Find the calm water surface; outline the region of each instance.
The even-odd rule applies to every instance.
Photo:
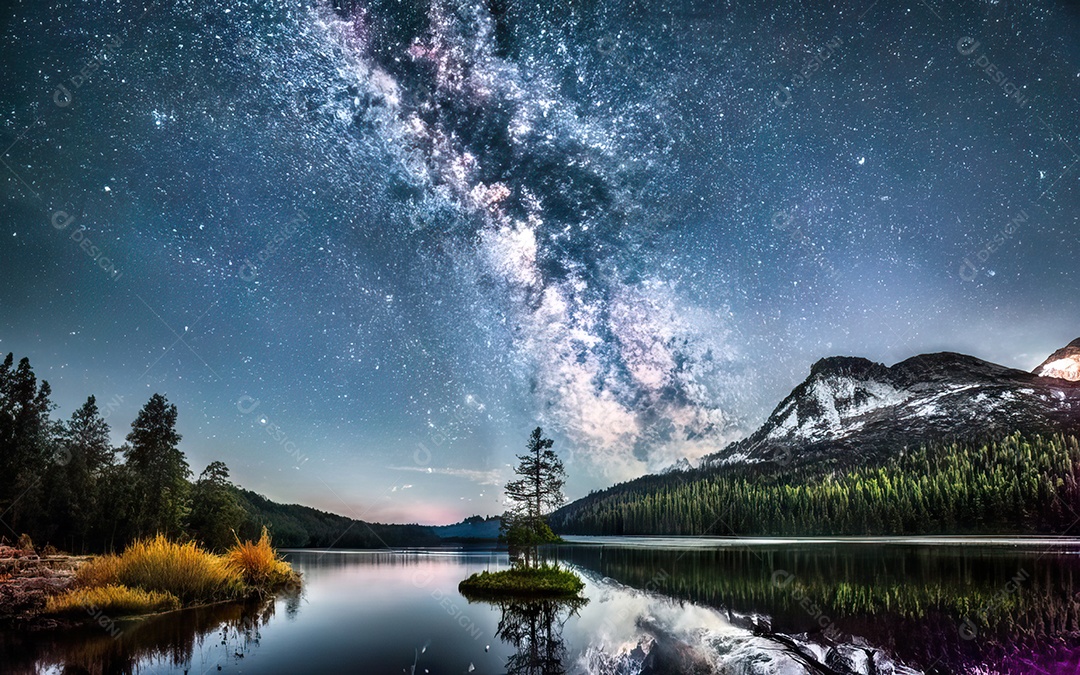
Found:
[[[586,578],[586,603],[470,602],[456,591],[458,582],[473,572],[506,568],[506,554],[486,549],[411,550],[392,552],[334,551],[287,551],[286,556],[304,576],[303,587],[266,603],[230,604],[171,614],[106,630],[96,626],[60,633],[0,633],[0,671],[7,673],[534,673],[593,673],[627,675],[662,673],[1076,673],[1080,664],[1080,545],[1060,542],[991,544],[801,541],[738,543],[581,539],[551,552]]]

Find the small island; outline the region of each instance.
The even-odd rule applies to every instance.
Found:
[[[468,599],[543,598],[575,598],[584,588],[584,582],[574,572],[542,559],[539,547],[563,541],[552,531],[545,518],[545,513],[562,505],[565,471],[561,461],[552,449],[554,441],[543,437],[542,429],[538,426],[529,437],[526,453],[518,456],[519,464],[515,471],[518,477],[506,485],[507,509],[502,518],[500,541],[507,543],[512,568],[496,572],[484,571],[473,575],[459,583],[459,591]]]

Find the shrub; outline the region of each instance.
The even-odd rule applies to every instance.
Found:
[[[132,543],[121,555],[104,555],[86,562],[76,570],[73,590],[55,598],[47,611],[51,613],[65,613],[77,608],[85,612],[91,604],[107,614],[136,613],[176,609],[180,607],[241,598],[256,590],[268,590],[299,579],[287,563],[279,559],[271,544],[268,532],[264,529],[258,542],[239,542],[222,557],[206,551],[193,542],[176,544],[162,535]]]
[[[225,560],[230,569],[241,576],[248,585],[261,589],[267,589],[283,585],[295,577],[289,564],[280,559],[272,546],[268,530],[264,527],[258,542],[245,541],[241,542],[237,537],[237,543],[225,553]]]
[[[160,534],[153,538],[135,542],[128,547],[119,558],[117,576],[120,584],[145,590],[171,593],[186,605],[240,597],[245,591],[240,574],[231,568],[224,559],[201,549],[193,542],[182,544],[169,541],[165,536]]]
[[[175,610],[180,608],[180,600],[171,593],[140,590],[120,585],[108,585],[99,587],[75,589],[62,594],[48,597],[44,613],[58,615],[102,614],[117,617]]]

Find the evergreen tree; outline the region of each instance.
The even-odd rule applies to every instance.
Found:
[[[218,550],[224,549],[235,543],[237,537],[236,533],[246,521],[247,514],[237,499],[234,487],[229,480],[229,470],[223,462],[215,461],[206,467],[192,488],[191,497],[191,509],[188,519],[188,526],[193,535],[208,548]]]
[[[51,388],[44,380],[39,385],[27,358],[22,358],[14,368],[13,354],[9,353],[0,366],[0,524],[0,536],[13,538],[35,526],[33,515],[40,514],[42,483],[47,466],[53,461],[55,452],[54,432],[48,416],[54,407],[50,400]]]
[[[538,548],[541,544],[558,541],[545,520],[546,513],[560,506],[564,500],[565,471],[561,461],[552,449],[554,441],[543,437],[542,428],[536,427],[528,440],[526,454],[518,455],[519,464],[515,472],[520,478],[507,484],[505,489],[508,505],[502,524],[503,535],[511,550],[512,555],[523,554],[525,566],[538,564]]]
[[[93,526],[102,519],[98,512],[102,505],[98,492],[104,469],[113,463],[114,452],[109,439],[109,427],[98,411],[95,396],[90,396],[87,400],[58,431],[58,450],[56,460],[47,470],[46,487],[46,507],[47,523],[43,529],[47,538],[72,551],[86,552],[89,538],[96,534],[100,546],[101,532],[92,533]]]
[[[177,446],[182,437],[176,430],[177,408],[159,394],[154,394],[140,411],[127,437],[129,445],[125,447],[125,459],[134,479],[135,509],[133,527],[135,537],[161,533],[175,536],[180,534],[189,484],[187,482],[190,471],[185,458]]]
[[[1029,437],[1014,435],[982,444],[944,443],[901,453],[876,464],[842,467],[831,465],[799,467],[733,466],[674,475],[647,476],[591,495],[549,517],[560,531],[584,534],[795,535],[913,535],[940,534],[1067,533],[1080,513],[1080,440],[1073,436]]]

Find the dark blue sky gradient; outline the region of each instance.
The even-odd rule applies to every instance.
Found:
[[[66,417],[89,393],[112,405],[109,421],[119,442],[145,399],[159,391],[179,406],[183,446],[196,472],[215,459],[225,460],[238,483],[271,496],[369,519],[438,522],[500,511],[500,490],[531,426],[542,423],[569,464],[571,496],[717,449],[753,429],[819,357],[858,354],[889,364],[923,351],[952,350],[1027,369],[1080,334],[1076,263],[1080,247],[1080,12],[1065,2],[631,3],[407,2],[89,2],[13,2],[1,13],[0,350],[30,357]]]

